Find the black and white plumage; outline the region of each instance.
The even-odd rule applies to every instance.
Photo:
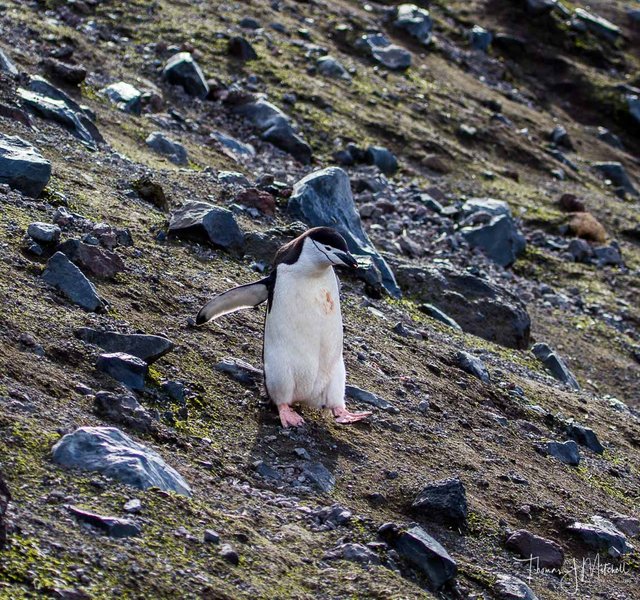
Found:
[[[296,403],[331,410],[339,423],[348,423],[360,420],[371,413],[350,413],[345,407],[345,369],[343,357],[343,332],[338,279],[332,267],[339,266],[354,268],[359,264],[348,251],[344,238],[331,228],[321,227],[311,229],[279,249],[269,276],[254,283],[234,288],[215,297],[200,310],[196,320],[197,326],[232,312],[267,302],[263,346],[263,354],[265,385],[268,395],[278,408],[283,427],[303,425],[303,418],[290,407]]]

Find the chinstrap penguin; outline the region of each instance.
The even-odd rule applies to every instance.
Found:
[[[353,413],[345,408],[345,368],[343,356],[343,329],[339,293],[339,281],[332,267],[339,266],[355,268],[359,265],[349,252],[344,238],[333,229],[326,227],[317,227],[309,230],[297,238],[281,247],[277,253],[269,276],[257,282],[237,287],[214,297],[198,313],[195,324],[202,325],[211,320],[238,310],[256,306],[267,301],[263,343],[263,362],[265,387],[269,397],[277,407],[283,428],[302,425],[305,421],[292,407],[296,402],[320,409],[330,409],[337,423],[353,423],[368,417],[371,412]]]

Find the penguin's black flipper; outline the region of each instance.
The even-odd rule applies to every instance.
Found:
[[[239,286],[216,296],[207,303],[199,312],[196,318],[196,325],[202,325],[211,320],[238,310],[254,307],[268,300],[274,277],[270,276],[259,281],[249,284]]]

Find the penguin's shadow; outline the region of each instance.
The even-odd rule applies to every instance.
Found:
[[[353,457],[357,452],[353,446],[336,437],[327,422],[328,418],[322,412],[311,409],[301,410],[297,405],[294,409],[300,412],[305,420],[305,425],[299,428],[283,429],[277,411],[272,403],[261,393],[259,401],[257,432],[250,453],[249,466],[255,469],[256,474],[268,484],[287,488],[294,492],[297,486],[307,486],[317,491],[319,486],[308,479],[305,473],[309,468],[314,469],[319,462],[335,479],[338,460],[341,456]]]

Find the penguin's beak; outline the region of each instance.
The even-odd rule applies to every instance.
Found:
[[[341,260],[344,265],[353,268],[358,268],[359,264],[353,255],[348,252],[344,252],[334,251],[334,255]]]

